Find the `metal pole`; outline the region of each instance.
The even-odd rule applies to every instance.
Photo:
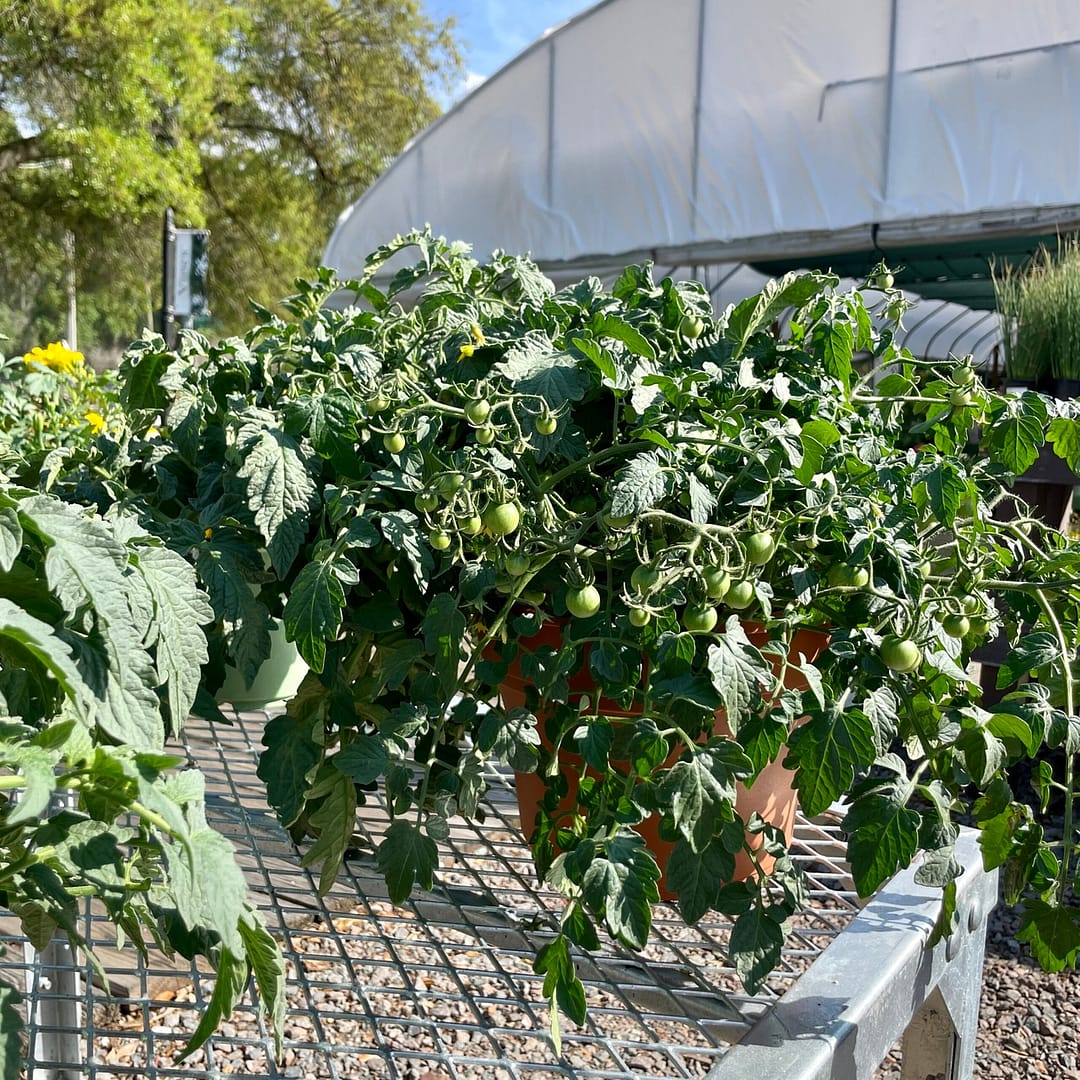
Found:
[[[77,351],[77,307],[75,253],[75,235],[70,229],[65,231],[64,244],[67,264],[66,281],[68,306],[67,319],[67,343],[70,350]]]
[[[175,242],[174,213],[170,206],[164,213],[162,268],[162,321],[161,332],[168,348],[173,348],[175,341],[174,283],[173,276],[173,250]]]

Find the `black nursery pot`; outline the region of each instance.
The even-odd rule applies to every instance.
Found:
[[[1080,397],[1080,379],[1068,378],[1055,378],[1050,381],[1050,386],[1048,392],[1058,399],[1068,400]]]

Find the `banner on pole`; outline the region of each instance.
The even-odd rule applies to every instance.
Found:
[[[209,261],[208,244],[209,234],[208,230],[186,229],[176,229],[173,247],[174,289],[173,303],[174,313],[178,318],[210,315],[207,292]]]

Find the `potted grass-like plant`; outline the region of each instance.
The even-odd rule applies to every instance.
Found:
[[[995,294],[1002,323],[1006,385],[1041,389],[1058,397],[1071,399],[1080,394],[1080,238],[1068,237],[1060,240],[1056,253],[1042,245],[1026,268],[1019,269],[1008,263],[994,273]]]

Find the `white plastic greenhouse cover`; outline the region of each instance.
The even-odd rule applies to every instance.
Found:
[[[706,265],[1072,228],[1080,224],[1080,4],[1073,0],[607,0],[550,31],[421,134],[357,202],[342,214],[323,259],[347,277],[359,273],[364,255],[396,234],[428,222],[437,234],[468,241],[481,256],[498,248],[531,254],[557,277],[605,272],[648,257],[664,267],[700,268]]]

